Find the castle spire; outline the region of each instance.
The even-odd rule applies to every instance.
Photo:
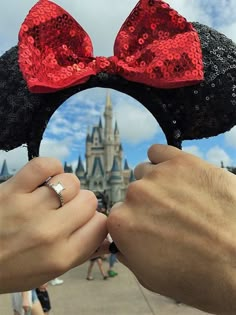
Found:
[[[127,159],[125,159],[124,168],[124,170],[129,170],[130,169],[128,163]]]
[[[109,89],[107,90],[106,101],[106,108],[112,108],[112,105],[110,93]]]
[[[114,134],[119,134],[119,130],[117,121],[116,119],[115,124]]]
[[[136,178],[135,178],[133,170],[131,170],[129,181],[130,183],[136,181]]]
[[[80,156],[79,157],[78,164],[76,169],[76,173],[81,173],[79,174],[84,173],[85,173],[84,167]]]
[[[68,165],[66,161],[65,160],[64,167],[64,172],[67,173],[73,173],[73,170],[71,165]]]
[[[91,142],[90,129],[90,128],[88,125],[87,131],[86,142]]]
[[[107,93],[105,109],[104,114],[104,144],[105,148],[104,157],[104,163],[106,172],[110,171],[112,165],[114,153],[114,133],[112,119],[113,121],[113,113],[111,100],[109,91],[108,89]]]
[[[102,120],[100,116],[99,123],[99,128],[100,128],[104,127],[102,125]]]
[[[111,171],[111,173],[120,172],[120,170],[118,160],[116,156],[114,156],[113,163]]]
[[[6,158],[3,163],[1,171],[0,176],[8,176],[11,174],[9,174],[7,165]]]

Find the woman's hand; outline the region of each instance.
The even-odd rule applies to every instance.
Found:
[[[65,174],[59,161],[49,158],[35,158],[13,177],[6,182],[0,185],[0,293],[23,291],[33,287],[37,287],[87,260],[101,244],[107,235],[106,216],[96,212],[97,200],[93,193],[85,190],[80,190],[80,184],[78,178],[72,174]],[[61,183],[65,189],[61,193],[65,204],[60,208],[60,198],[53,189],[43,184],[50,177],[51,184]]]

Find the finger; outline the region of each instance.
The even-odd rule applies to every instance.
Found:
[[[186,155],[187,153],[180,150],[172,146],[158,144],[154,144],[156,145],[151,146],[148,151],[148,157],[151,163],[156,164],[164,162],[168,160],[170,160],[180,155]]]
[[[62,207],[57,210],[52,212],[55,216],[55,220],[57,220],[58,224],[65,233],[65,234],[69,236],[82,227],[95,215],[97,206],[97,199],[95,195],[91,191],[85,190],[81,190],[77,196]]]
[[[51,158],[35,158],[27,163],[16,175],[11,178],[5,183],[5,187],[10,190],[14,192],[22,192],[26,193],[34,191],[37,187],[43,184],[48,178],[59,174],[64,173],[63,167],[61,163],[57,159]]]
[[[106,222],[107,222],[107,217],[101,213],[96,212],[90,221],[85,225],[73,233],[70,237],[68,244],[68,248],[72,257],[74,262],[72,266],[76,266],[86,261],[100,246],[103,242],[108,234]]]
[[[66,203],[73,199],[79,192],[80,188],[80,183],[78,179],[74,174],[64,173],[63,174],[57,175],[51,178],[48,182],[48,183],[56,185],[56,184],[60,183],[64,188],[65,189],[61,191],[61,195],[63,199],[64,203]],[[35,190],[32,194],[33,198],[46,209],[56,209],[60,207],[61,205],[60,198],[54,190],[50,187],[46,185],[43,185]]]
[[[145,175],[152,171],[156,166],[156,165],[146,162],[147,163],[142,163],[135,167],[137,168],[134,169],[134,173],[136,180],[142,179],[144,175]]]

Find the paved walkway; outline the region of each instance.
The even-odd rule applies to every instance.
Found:
[[[183,305],[177,305],[171,300],[150,292],[140,286],[133,274],[121,264],[116,264],[116,270],[120,273],[117,277],[109,279],[105,281],[100,276],[97,266],[95,265],[93,274],[94,276],[94,281],[88,281],[85,279],[88,263],[74,269],[62,276],[65,284],[53,287],[49,285],[49,291],[52,304],[52,310],[49,315],[202,315],[207,314]],[[10,295],[0,295],[0,315],[12,315],[10,299]],[[103,267],[107,268],[107,262],[105,262]]]

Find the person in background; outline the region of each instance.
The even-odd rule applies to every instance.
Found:
[[[12,299],[12,304],[14,315],[44,315],[43,310],[40,303],[35,290],[34,288],[33,290],[21,292],[12,293],[11,295]]]
[[[50,281],[50,284],[53,286],[60,285],[64,283],[64,280],[61,279],[57,277],[57,278],[54,279]]]
[[[114,277],[118,275],[118,273],[117,272],[113,270],[114,266],[117,261],[117,259],[116,254],[112,253],[108,256],[108,258],[109,268],[107,272],[107,273],[109,277]],[[111,244],[113,240],[112,239],[109,233],[107,236],[107,239]]]
[[[97,263],[99,270],[103,278],[103,280],[107,280],[108,276],[105,273],[103,267],[103,262],[101,258],[102,257],[97,257],[90,259],[90,260],[88,268],[87,275],[86,279],[88,280],[92,280],[94,279],[92,275],[92,271],[95,264],[96,263]]]
[[[116,255],[114,254],[110,254],[108,258],[109,266],[108,272],[107,272],[109,277],[114,277],[118,275],[118,273],[117,272],[113,270],[114,266],[114,265],[117,261]]]
[[[36,291],[37,295],[43,310],[44,314],[45,315],[49,315],[49,311],[51,310],[51,304],[49,294],[47,288],[48,284],[46,283],[37,288]]]

